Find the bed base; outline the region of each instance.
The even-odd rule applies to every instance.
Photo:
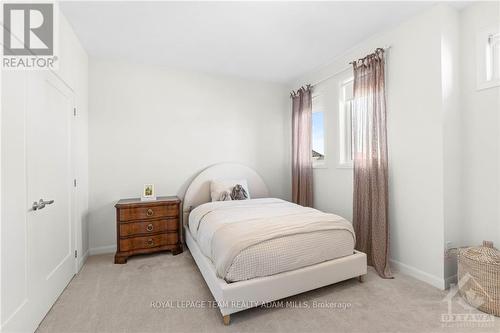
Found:
[[[364,253],[356,251],[351,255],[275,275],[231,283],[217,277],[212,263],[202,253],[186,226],[184,231],[186,243],[220,310],[225,325],[229,325],[231,314],[264,304],[325,286],[356,277],[362,282],[367,272],[367,259]]]

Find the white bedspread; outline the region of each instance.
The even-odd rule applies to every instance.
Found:
[[[189,230],[201,249],[202,253],[213,262],[219,277],[225,278],[235,258],[244,250],[270,240],[290,236],[332,230],[340,230],[347,231],[351,236],[354,244],[354,233],[351,223],[337,215],[324,213],[314,209],[304,207],[278,199],[270,198],[238,201],[211,202],[199,206],[192,211],[189,218]]]

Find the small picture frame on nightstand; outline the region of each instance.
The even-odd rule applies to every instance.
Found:
[[[156,200],[156,197],[154,188],[154,184],[144,184],[143,191],[141,197],[141,201],[147,201]]]

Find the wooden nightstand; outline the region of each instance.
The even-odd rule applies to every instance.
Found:
[[[125,264],[129,256],[139,254],[145,254],[168,250],[172,251],[173,256],[182,252],[182,248],[180,232],[180,199],[174,196],[170,197],[159,197],[153,201],[142,201],[139,199],[122,199],[115,205],[116,211],[117,235],[117,251],[115,257],[115,264]]]

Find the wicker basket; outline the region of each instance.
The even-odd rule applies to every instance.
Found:
[[[500,251],[494,248],[492,242],[483,241],[483,246],[463,248],[458,251],[458,283],[460,295],[471,305],[482,311],[496,316],[500,316]]]

